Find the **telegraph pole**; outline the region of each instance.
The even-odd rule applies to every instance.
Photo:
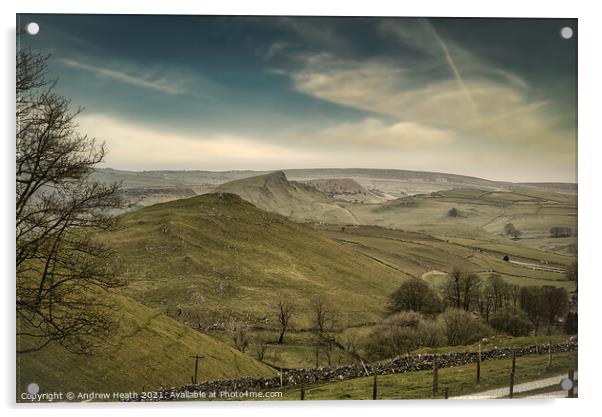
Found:
[[[196,354],[193,356],[190,357],[195,359],[195,367],[193,381],[192,379],[193,385],[196,385],[198,382],[198,370],[199,360],[205,357]]]

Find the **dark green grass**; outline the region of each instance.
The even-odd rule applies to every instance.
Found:
[[[450,396],[459,396],[491,389],[504,387],[508,384],[511,367],[511,360],[482,361],[481,372],[481,384],[476,386],[476,364],[439,369],[439,394],[433,396],[432,389],[432,371],[420,371],[393,375],[379,376],[377,382],[377,399],[422,399],[443,398],[444,388],[448,387]],[[515,383],[517,384],[556,375],[566,371],[570,368],[577,368],[577,354],[573,352],[553,355],[552,367],[547,369],[547,356],[530,356],[517,358]],[[372,399],[372,392],[373,376],[344,381],[313,385],[305,387],[305,400],[311,400],[345,399],[364,400]],[[282,400],[298,400],[300,396],[300,387],[285,389]]]

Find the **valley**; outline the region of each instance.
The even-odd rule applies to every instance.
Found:
[[[398,178],[367,178],[365,172],[344,172],[356,176],[336,178],[337,171],[290,170],[248,176],[255,172],[132,174],[102,172],[106,180],[122,177],[128,209],[119,216],[117,226],[97,236],[98,241],[110,247],[116,255],[114,261],[125,286],[111,296],[120,302],[116,313],[123,326],[134,326],[139,329],[121,329],[113,347],[85,365],[59,347],[36,355],[30,365],[22,364],[23,380],[28,380],[48,354],[63,356],[79,384],[93,388],[106,382],[88,381],[82,366],[103,366],[108,355],[126,358],[134,354],[142,370],[152,357],[162,356],[161,365],[143,376],[133,371],[117,379],[118,359],[106,374],[116,388],[141,389],[135,386],[142,378],[147,385],[182,384],[190,375],[191,357],[199,352],[219,361],[202,367],[203,380],[274,374],[275,370],[356,363],[367,355],[363,343],[387,314],[389,295],[404,282],[418,279],[440,292],[453,269],[475,274],[485,282],[492,274],[515,286],[553,286],[575,291],[575,282],[566,279],[566,271],[576,258],[576,194],[512,185],[481,183],[482,188],[446,188],[457,183],[440,181],[440,177],[417,177],[421,182],[413,188],[390,188],[401,183]],[[314,326],[315,302],[320,301],[329,313],[328,346],[319,345]],[[283,300],[291,303],[292,310],[283,343],[276,343],[280,332],[276,306]],[[573,236],[551,237],[551,227],[570,228]],[[504,232],[508,222],[521,232],[518,238]],[[242,325],[246,344],[242,349],[235,335]],[[136,353],[135,347],[153,346]],[[564,192],[570,187],[555,187]]]

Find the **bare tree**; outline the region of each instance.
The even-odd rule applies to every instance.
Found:
[[[290,297],[284,294],[278,294],[274,307],[277,318],[279,325],[279,332],[278,344],[282,344],[284,340],[284,336],[289,326],[289,322],[294,312],[295,307],[293,302]]]
[[[259,361],[263,361],[266,352],[268,347],[268,343],[265,337],[260,336],[256,336],[254,339],[253,346],[253,350],[255,354],[256,359]]]
[[[470,273],[463,276],[462,283],[462,289],[463,297],[462,306],[465,311],[470,311],[470,306],[471,308],[473,302],[478,296],[482,282],[478,275]]]
[[[235,348],[244,353],[248,347],[250,343],[250,339],[249,328],[245,323],[241,322],[230,323],[229,332],[235,347]]]
[[[326,301],[322,297],[318,297],[313,300],[312,305],[312,320],[314,328],[318,333],[323,334],[327,332],[332,331],[336,324],[336,313]]]
[[[481,280],[476,274],[464,272],[456,268],[454,268],[448,277],[444,290],[447,298],[451,306],[469,311],[474,302],[477,301],[480,294]]]
[[[76,117],[81,110],[71,111],[69,99],[53,93],[55,82],[46,79],[47,57],[27,51],[20,51],[17,56],[16,105],[17,128],[16,143],[16,301],[18,352],[24,353],[41,349],[52,342],[58,342],[71,352],[86,353],[106,336],[111,324],[107,314],[107,306],[97,292],[120,285],[109,263],[111,252],[92,237],[95,232],[108,228],[113,222],[107,214],[113,208],[120,207],[117,185],[103,185],[89,180],[94,167],[105,158],[105,146],[77,132]]]
[[[453,268],[452,272],[449,275],[445,286],[445,290],[446,296],[451,305],[460,310],[462,303],[461,290],[462,288],[461,281],[463,274],[463,272],[457,268]]]

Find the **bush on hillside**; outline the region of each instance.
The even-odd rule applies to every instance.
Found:
[[[392,313],[404,310],[409,310],[419,312],[428,315],[438,313],[442,310],[442,302],[438,294],[425,282],[419,279],[410,279],[406,281],[390,295],[388,308]]]
[[[515,227],[512,223],[507,223],[504,227],[504,233],[509,236],[513,239],[519,239],[521,235],[522,237],[522,232]]]
[[[470,344],[478,341],[487,336],[491,335],[493,332],[491,328],[481,321],[479,317],[471,313],[461,309],[452,308],[448,308],[445,312],[440,315],[439,319],[441,323],[447,339],[447,344],[453,346]]]
[[[522,314],[509,312],[504,312],[496,314],[490,318],[489,323],[491,327],[498,331],[506,333],[512,336],[528,336],[534,328],[534,324]]]
[[[565,227],[558,226],[550,228],[550,236],[554,238],[567,237],[571,237],[573,233],[571,228],[569,227]]]
[[[440,325],[436,322],[432,320],[425,320],[423,316],[419,313],[411,311],[403,311],[387,318],[369,335],[364,347],[368,357],[374,360],[394,357],[403,354],[409,353],[414,350],[423,347],[431,347],[442,346],[445,341],[444,333]]]

